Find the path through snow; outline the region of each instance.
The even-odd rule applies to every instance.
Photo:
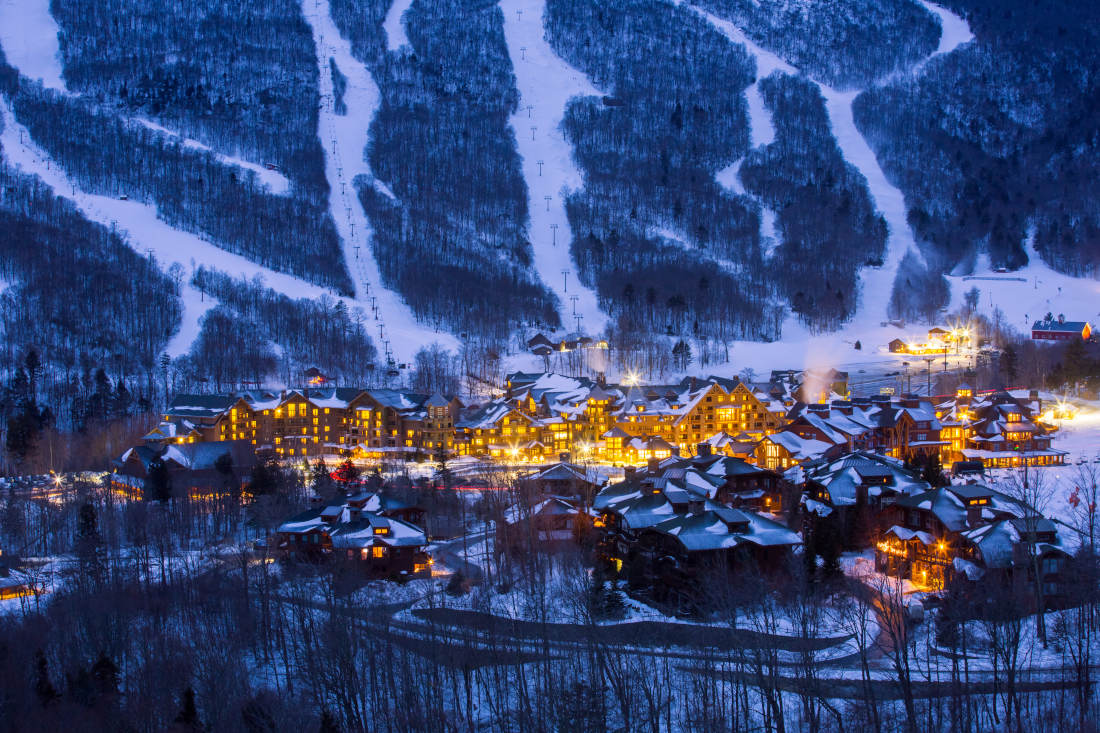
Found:
[[[570,251],[572,235],[564,205],[567,193],[583,186],[583,178],[572,160],[572,148],[565,138],[562,123],[566,106],[570,98],[579,95],[601,95],[584,75],[556,55],[544,38],[543,19],[545,0],[501,0],[500,6],[504,16],[504,31],[521,98],[518,112],[511,119],[527,185],[530,216],[529,236],[534,254],[534,264],[540,280],[557,295],[563,326],[572,331],[579,321],[580,331],[600,335],[606,326],[606,316],[600,311],[596,292],[581,285]]]
[[[341,35],[332,18],[328,0],[303,0],[303,13],[312,30],[318,59],[322,103],[319,116],[319,132],[326,156],[325,166],[330,188],[330,209],[343,244],[345,260],[356,281],[358,298],[374,316],[380,350],[399,362],[410,362],[418,349],[434,342],[449,348],[457,348],[458,342],[451,334],[439,332],[417,322],[411,310],[395,292],[383,286],[379,268],[371,246],[372,227],[357,196],[353,181],[358,175],[374,181],[366,153],[370,125],[380,103],[380,93],[368,69],[353,56],[349,43]],[[344,115],[335,114],[333,85],[329,63],[332,57],[348,82],[343,98],[348,112]]]

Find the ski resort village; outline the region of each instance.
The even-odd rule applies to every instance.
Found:
[[[1100,3],[1052,0],[0,0],[0,731],[227,733],[1059,733],[1100,731],[1100,398]]]

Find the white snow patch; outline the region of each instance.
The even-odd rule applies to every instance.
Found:
[[[759,87],[760,81],[767,76],[760,71],[761,63],[758,57],[757,79],[746,90],[746,96],[749,116],[750,132],[750,143],[753,148],[770,144],[774,141],[775,131],[770,110],[766,106],[763,95]]]
[[[974,40],[974,36],[967,22],[956,14],[937,4],[923,0],[918,0],[923,7],[938,18],[941,28],[941,34],[937,50],[929,58],[952,52],[961,46]]]
[[[580,330],[599,335],[606,326],[606,317],[599,309],[597,294],[591,289],[582,286],[570,254],[572,235],[565,209],[567,192],[583,186],[583,178],[573,162],[571,146],[565,139],[561,124],[568,101],[576,95],[601,95],[584,75],[556,55],[545,40],[543,28],[544,0],[502,0],[500,6],[504,16],[504,31],[521,98],[518,112],[511,118],[528,190],[530,218],[529,237],[533,247],[535,268],[542,282],[557,295],[563,325],[568,329],[577,322],[574,313],[581,317]]]
[[[374,314],[380,337],[379,352],[388,350],[396,361],[411,361],[419,347],[436,342],[447,348],[456,349],[459,343],[452,335],[436,331],[419,323],[410,309],[395,292],[384,287],[378,265],[371,246],[372,227],[357,197],[353,182],[358,175],[374,181],[369,163],[365,158],[370,123],[380,103],[379,90],[367,68],[353,56],[349,43],[341,35],[332,18],[328,0],[303,1],[303,15],[312,28],[320,69],[320,88],[322,103],[319,116],[321,141],[326,154],[326,175],[330,185],[330,208],[343,244],[345,260],[357,283],[357,296],[361,305],[376,306]],[[327,65],[330,58],[334,59],[348,81],[343,97],[348,114],[336,115],[332,78]],[[388,188],[383,188],[389,197],[396,199]]]
[[[383,23],[383,27],[387,37],[387,47],[389,51],[394,51],[404,46],[409,46],[410,44],[405,28],[403,16],[412,4],[412,0],[394,0],[388,11]]]
[[[179,133],[153,121],[139,117],[129,118],[135,122],[149,129],[162,134],[183,147],[199,150],[210,153],[220,162],[228,166],[236,167],[253,172],[261,183],[272,193],[278,195],[288,194],[290,189],[290,182],[283,174],[264,165],[260,165],[237,157],[219,153],[200,141],[185,137]]]
[[[736,195],[749,195],[741,183],[739,176],[739,170],[745,158],[741,158],[715,174],[715,180],[723,187]]]
[[[0,40],[7,62],[29,78],[40,80],[45,87],[65,91],[58,37],[60,30],[49,9],[49,0],[0,0]]]

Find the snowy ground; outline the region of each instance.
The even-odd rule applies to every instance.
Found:
[[[583,180],[572,159],[572,148],[565,139],[561,124],[569,98],[579,95],[600,95],[583,74],[555,55],[544,37],[543,22],[544,0],[503,0],[500,4],[504,18],[504,31],[521,98],[518,111],[511,119],[516,138],[528,192],[530,219],[528,234],[534,253],[534,265],[542,282],[557,295],[563,327],[569,331],[577,327],[579,315],[579,331],[598,334],[605,330],[606,318],[599,308],[596,292],[581,285],[569,251],[572,235],[564,204],[567,192],[582,187]]]
[[[375,180],[365,155],[370,125],[380,103],[380,93],[368,69],[352,55],[349,42],[341,36],[331,16],[328,0],[303,0],[303,12],[312,29],[317,53],[322,101],[319,132],[326,155],[326,173],[330,186],[330,208],[344,247],[345,259],[356,283],[357,298],[366,311],[374,316],[377,331],[379,351],[391,353],[397,362],[409,362],[420,347],[436,342],[449,348],[456,348],[459,344],[452,335],[438,332],[417,322],[415,316],[397,293],[382,286],[381,275],[371,247],[372,228],[357,197],[354,182],[357,177]],[[348,80],[343,99],[348,111],[344,116],[335,114],[332,76],[329,66],[329,58],[334,58],[341,72]]]

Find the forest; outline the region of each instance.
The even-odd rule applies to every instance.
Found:
[[[178,371],[194,380],[182,389],[198,386],[200,378],[209,378],[217,390],[233,388],[245,381],[266,384],[274,379],[286,384],[296,384],[307,369],[315,366],[336,383],[366,386],[373,383],[377,351],[367,331],[372,325],[358,308],[350,313],[344,301],[323,296],[319,299],[293,299],[265,287],[260,277],[250,281],[200,267],[191,279],[193,285],[218,302],[218,306],[204,317],[199,338],[189,354],[176,365]]]
[[[868,140],[887,174],[905,194],[910,222],[932,259],[944,270],[972,267],[978,254],[986,253],[993,267],[1020,268],[1029,260],[1024,244],[1032,236],[1035,250],[1054,268],[1073,275],[1096,275],[1100,261],[1100,192],[1094,172],[1100,138],[1100,59],[1095,52],[1100,6],[1063,0],[1039,5],[1025,1],[948,0],[943,4],[968,20],[977,40],[927,65],[920,76],[903,77],[859,95],[854,105],[855,121]]]
[[[382,103],[372,123],[368,158],[375,175],[387,184],[397,198],[391,198],[366,181],[358,181],[359,195],[374,228],[372,246],[386,284],[401,293],[418,316],[450,330],[503,341],[521,324],[535,323],[557,327],[558,317],[554,298],[532,273],[526,192],[510,118],[519,100],[503,34],[501,9],[465,0],[416,0],[405,18],[412,48],[386,53],[380,25],[387,9],[374,2],[333,2],[334,18],[360,60],[369,67],[381,91]],[[453,303],[463,303],[463,311],[456,311]]]
[[[319,98],[313,38],[297,0],[240,1],[226,0],[50,0],[50,10],[61,29],[60,44],[65,81],[68,89],[132,116],[146,116],[220,151],[262,164],[272,163],[312,196],[323,197],[327,192],[323,155],[317,132]]]
[[[916,2],[905,0],[811,0],[790,3],[785,0],[699,0],[698,5],[732,22],[757,44],[772,51],[815,79],[839,89],[867,87],[892,73],[907,69],[935,51],[939,37],[939,25],[936,19]]]
[[[598,291],[601,303],[624,331],[663,332],[723,340],[735,338],[776,338],[780,319],[762,272],[758,210],[751,200],[725,192],[714,179],[715,173],[744,155],[748,146],[747,108],[742,91],[753,81],[754,67],[748,55],[691,12],[668,4],[630,1],[611,6],[588,0],[549,0],[544,21],[548,41],[559,55],[585,73],[607,96],[576,98],[570,103],[564,123],[576,159],[585,174],[585,188],[572,195],[566,205],[574,237],[571,248],[584,282]]]
[[[639,593],[630,578],[614,583],[589,570],[592,549],[580,532],[574,548],[553,555],[536,550],[524,518],[516,546],[495,545],[479,561],[487,576],[477,585],[459,575],[401,583],[361,580],[338,560],[316,567],[278,563],[265,543],[253,547],[239,538],[265,535],[317,494],[327,499],[342,496],[326,465],[288,469],[265,465],[249,496],[235,489],[230,469],[225,488],[192,498],[180,493],[124,499],[90,476],[68,479],[50,512],[10,490],[3,497],[0,538],[21,557],[54,557],[56,565],[25,564],[32,583],[50,582],[49,594],[19,598],[0,621],[0,731],[45,730],[213,730],[231,733],[485,730],[503,733],[636,731],[915,732],[998,730],[1048,732],[1089,729],[1098,712],[1090,653],[1097,638],[1096,555],[1091,544],[1067,567],[1083,590],[1050,626],[1045,647],[1034,637],[1032,619],[1019,611],[1031,594],[1023,587],[990,588],[983,599],[949,593],[921,624],[910,627],[902,585],[886,580],[861,596],[824,564],[812,576],[796,561],[777,579],[750,568],[735,577],[715,570],[706,576],[711,623],[692,627],[693,643],[646,639],[630,629],[686,628],[681,622],[620,625]],[[455,492],[434,491],[404,477],[369,476],[368,485],[429,509],[439,533],[501,519],[509,505],[531,507],[536,497],[514,487],[469,503]],[[816,641],[824,633],[844,633],[864,645],[840,671],[828,665]],[[1040,681],[1027,671],[1032,653],[1065,663],[1061,678]],[[505,618],[485,615],[505,603],[530,620],[525,633]],[[416,627],[393,610],[418,597],[425,599]],[[462,617],[486,619],[477,626],[460,624]]]
[[[338,237],[323,195],[276,196],[267,192],[251,172],[228,167],[210,153],[170,141],[157,132],[114,114],[89,100],[42,88],[39,84],[21,79],[16,87],[5,89],[19,122],[26,126],[36,142],[47,151],[84,190],[116,198],[123,197],[155,205],[160,219],[177,228],[207,237],[216,245],[276,270],[291,273],[349,295],[353,289],[343,261]]]
[[[817,86],[806,79],[777,72],[759,83],[776,131],[774,143],[749,153],[738,172],[746,189],[760,197],[776,214],[782,242],[773,255],[774,285],[787,297],[794,312],[811,327],[836,329],[856,310],[860,296],[859,271],[862,266],[882,264],[887,232],[886,223],[874,209],[864,176],[845,160],[832,135],[824,101]]]

